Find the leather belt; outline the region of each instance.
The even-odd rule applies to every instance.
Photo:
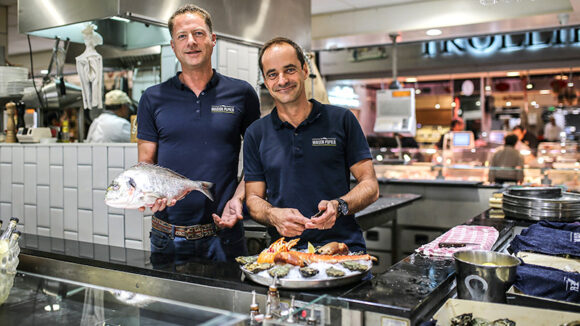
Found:
[[[195,240],[207,237],[216,235],[216,231],[215,224],[211,223],[209,224],[186,226],[177,226],[166,222],[159,219],[152,215],[152,227],[157,230],[169,234],[172,239],[174,236],[186,238],[188,240]]]

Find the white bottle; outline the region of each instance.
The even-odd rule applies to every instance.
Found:
[[[9,240],[12,234],[16,229],[19,219],[15,217],[12,217],[8,226],[5,231],[4,231],[0,237],[0,240]]]

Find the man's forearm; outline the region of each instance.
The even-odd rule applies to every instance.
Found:
[[[245,183],[243,179],[242,180],[238,185],[232,198],[237,198],[244,202],[245,198]]]
[[[348,203],[348,208],[349,214],[353,214],[362,210],[377,200],[379,196],[379,192],[378,185],[376,179],[368,179],[360,182],[352,189],[345,195],[341,197]]]
[[[269,218],[269,213],[273,206],[265,200],[256,195],[249,195],[246,200],[246,204],[252,218],[258,222],[265,225],[272,225]]]

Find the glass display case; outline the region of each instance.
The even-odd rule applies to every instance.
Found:
[[[434,149],[408,148],[371,148],[376,173],[378,178],[390,180],[436,180],[441,182],[445,180],[454,181],[476,181],[489,185],[489,170],[515,170],[515,168],[495,167],[490,166],[492,155],[502,147],[489,146],[469,149],[459,149],[443,151]],[[580,192],[580,154],[578,150],[578,144],[574,142],[558,143],[540,143],[536,154],[526,150],[520,150],[525,162],[523,172],[524,176],[523,183],[528,184],[539,184],[562,185],[569,191]]]
[[[32,274],[18,273],[15,278],[13,287],[8,298],[0,307],[0,325],[181,325],[244,325],[248,318],[244,315],[216,309],[205,307],[113,289]]]

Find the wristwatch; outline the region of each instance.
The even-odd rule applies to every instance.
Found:
[[[343,216],[348,214],[348,206],[347,202],[340,198],[337,198],[333,200],[336,200],[338,203],[338,212],[337,217]]]

